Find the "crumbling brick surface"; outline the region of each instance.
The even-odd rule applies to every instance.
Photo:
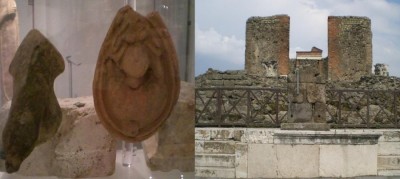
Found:
[[[328,52],[329,60],[328,64],[329,72],[329,78],[334,81],[355,81],[359,80],[361,76],[370,75],[372,67],[372,40],[371,23],[370,19],[366,17],[344,16],[328,16]]]
[[[263,17],[252,17],[247,20],[246,27],[246,40],[245,63],[245,68],[248,74],[253,75],[263,75],[264,69],[262,64],[267,62],[274,61],[278,61],[278,75],[287,75],[289,72],[289,39],[290,21],[290,17],[286,15],[275,15],[277,16]]]

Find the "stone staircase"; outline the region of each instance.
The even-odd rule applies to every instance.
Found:
[[[247,178],[247,144],[243,143],[244,138],[244,129],[226,128],[215,128],[210,130],[206,128],[203,129],[199,128],[195,130],[195,171],[196,177],[202,177],[209,178],[207,177],[224,178]]]

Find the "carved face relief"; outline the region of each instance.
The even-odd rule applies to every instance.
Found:
[[[93,92],[96,111],[105,128],[113,135],[122,139],[134,142],[143,140],[152,135],[169,115],[178,98],[179,92],[179,84],[178,65],[176,53],[170,36],[161,18],[156,12],[144,17],[135,12],[128,6],[120,9],[113,22],[102,45],[97,64],[93,85]]]

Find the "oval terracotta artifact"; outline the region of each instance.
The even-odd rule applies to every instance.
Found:
[[[180,85],[177,56],[170,36],[159,14],[154,12],[145,17],[137,13],[130,6],[124,6],[117,14],[113,21],[100,50],[93,83],[93,92],[95,108],[98,115],[102,123],[109,132],[120,139],[133,142],[141,141],[151,136],[161,125],[167,118],[171,112],[179,96]]]

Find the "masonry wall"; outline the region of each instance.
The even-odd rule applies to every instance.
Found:
[[[262,64],[262,63],[270,61],[278,61],[278,75],[287,75],[289,72],[289,39],[290,21],[290,17],[286,15],[275,15],[277,16],[261,17],[251,17],[247,20],[246,27],[246,40],[245,63],[245,69],[249,75],[263,75],[265,69]]]
[[[282,130],[274,128],[267,129],[257,128],[195,128],[195,173],[196,177],[234,178],[285,178],[300,177],[304,178],[317,177],[347,177],[365,175],[366,171],[368,175],[389,176],[400,176],[400,133],[400,129],[346,129],[330,130],[336,133],[381,133],[378,143],[372,146],[362,145],[280,145],[274,137],[274,134]],[[344,175],[338,176],[339,170],[345,171]],[[370,163],[361,162],[369,157]],[[348,159],[339,162],[338,158]]]
[[[329,79],[336,81],[352,81],[359,80],[361,76],[370,75],[372,67],[372,40],[371,23],[370,19],[366,17],[344,16],[328,16],[328,45],[329,67]]]

